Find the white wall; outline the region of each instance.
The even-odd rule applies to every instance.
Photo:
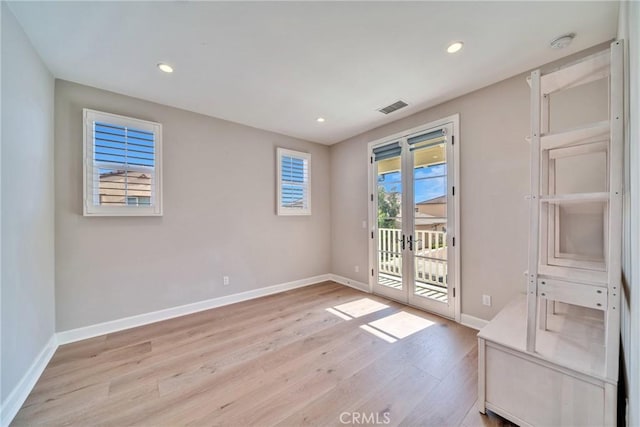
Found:
[[[1,363],[1,396],[3,405],[43,349],[54,333],[54,213],[53,114],[54,81],[7,6],[1,2],[2,72],[1,86],[2,118],[2,147],[1,190],[2,206],[1,339],[2,354]]]
[[[65,81],[57,80],[55,93],[56,163],[56,286],[57,330],[62,331],[323,274],[330,272],[330,251],[329,148],[325,146]],[[82,107],[163,123],[164,217],[82,217]],[[280,217],[275,214],[275,179],[276,150],[278,146],[309,152],[312,156],[312,216]],[[223,274],[230,276],[230,285],[222,287]]]
[[[461,313],[484,319],[491,319],[516,293],[525,291],[524,271],[527,267],[528,225],[528,203],[525,198],[529,191],[529,148],[524,139],[530,132],[529,88],[523,74],[506,80],[349,139],[331,147],[332,272],[368,284],[367,254],[368,232],[360,226],[367,217],[368,202],[367,191],[367,144],[371,141],[458,113],[460,114],[460,165],[461,181],[455,192],[460,195],[461,221],[461,235],[456,239],[461,246]],[[555,131],[584,123],[606,119],[606,81],[600,81],[565,93],[552,100],[552,127]],[[581,56],[607,48],[604,44],[543,67],[552,68]],[[482,294],[491,294],[493,304],[490,308],[481,304]],[[360,273],[354,273],[354,265],[360,265]]]
[[[627,425],[632,426],[640,426],[640,217],[638,213],[640,209],[640,88],[639,84],[640,66],[640,33],[637,28],[640,21],[640,4],[636,2],[623,2],[620,9],[619,30],[618,37],[625,40],[626,89],[629,96],[626,100],[625,159],[625,194],[624,217],[623,268],[623,280],[624,286],[622,319],[621,326],[624,366],[623,372],[626,378],[628,399],[629,403]]]

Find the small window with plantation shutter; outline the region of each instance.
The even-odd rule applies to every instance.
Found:
[[[92,110],[84,109],[84,216],[162,216],[162,195],[161,156],[162,128],[161,124]]]
[[[311,215],[311,201],[310,170],[311,154],[281,148],[277,148],[277,215]]]

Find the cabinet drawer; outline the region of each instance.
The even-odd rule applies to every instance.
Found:
[[[496,409],[498,413],[503,412],[536,426],[602,426],[604,422],[604,384],[597,381],[586,381],[561,370],[538,363],[529,356],[495,346],[487,341],[485,357],[486,377],[486,403]]]

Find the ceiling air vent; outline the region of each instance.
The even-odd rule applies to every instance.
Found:
[[[407,106],[408,104],[403,101],[400,100],[392,104],[378,110],[379,111],[384,114],[388,114],[398,110]]]

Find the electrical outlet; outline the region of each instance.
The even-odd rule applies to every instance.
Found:
[[[229,280],[229,276],[223,276],[223,285],[225,286],[229,285],[230,281]]]
[[[355,265],[354,268],[355,273],[359,273],[359,266],[357,265]]]
[[[482,297],[482,301],[483,305],[487,306],[491,306],[491,296],[489,295],[483,295]]]
[[[365,220],[363,221],[362,222],[362,228],[365,229],[367,228],[367,221]]]

